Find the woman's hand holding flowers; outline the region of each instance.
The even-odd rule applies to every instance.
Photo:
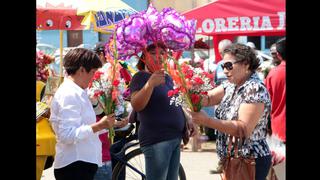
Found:
[[[100,125],[100,126],[102,129],[109,128],[113,127],[113,126],[115,122],[115,116],[113,112],[112,114],[106,115],[100,119],[102,120],[99,121]]]
[[[197,124],[202,125],[206,125],[207,121],[209,118],[209,116],[203,111],[196,112],[190,111],[189,112],[192,118],[192,121]]]
[[[151,87],[155,87],[165,83],[165,74],[163,70],[158,70],[160,71],[156,71],[153,73],[148,81],[148,82]]]

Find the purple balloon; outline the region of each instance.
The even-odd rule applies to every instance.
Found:
[[[126,43],[138,46],[145,46],[146,42],[145,37],[144,39],[146,32],[147,28],[143,18],[139,17],[133,17],[130,22],[126,23],[126,24],[123,29],[123,34],[124,40]]]
[[[160,13],[154,8],[152,4],[150,4],[147,10],[143,15],[147,28],[147,37],[148,41],[156,42],[160,40],[161,38],[160,31],[159,27],[162,20]]]
[[[124,60],[129,58],[134,55],[136,55],[148,46],[148,45],[159,41],[163,43],[170,49],[175,51],[178,50],[184,50],[190,48],[194,44],[195,40],[195,21],[191,20],[187,21],[185,17],[180,15],[177,11],[171,8],[165,8],[159,13],[151,3],[146,11],[142,11],[134,15],[133,15],[117,24],[115,31],[116,31],[116,41],[118,54],[120,58]],[[109,39],[113,41],[113,37]],[[112,50],[113,51],[111,47],[110,54]]]

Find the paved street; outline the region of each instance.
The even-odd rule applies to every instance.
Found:
[[[198,152],[192,152],[191,143],[188,144],[187,149],[182,150],[181,158],[181,162],[184,168],[188,180],[220,180],[220,176],[218,175],[214,175],[209,173],[210,170],[214,169],[217,165],[217,158],[215,146],[215,142],[204,142],[206,143],[202,143],[201,148]],[[53,168],[51,167],[43,172],[41,180],[55,180],[54,177],[53,172]]]

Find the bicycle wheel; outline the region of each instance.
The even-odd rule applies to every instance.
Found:
[[[185,172],[182,165],[181,164],[180,162],[179,171],[179,175],[178,179],[181,180],[186,180],[186,177]]]
[[[112,174],[112,180],[121,180],[121,173],[125,170],[125,180],[141,180],[142,178],[142,176],[137,172],[136,172],[132,169],[119,161],[115,167]],[[139,171],[144,174],[145,174],[145,161],[144,156],[140,148],[136,149],[135,149],[127,154],[124,159],[129,164],[136,168]]]
[[[112,176],[112,180],[121,180],[121,177],[120,179],[121,174],[124,170],[124,166],[125,168],[125,180],[142,180],[142,176],[138,173],[129,167],[125,165],[120,162],[118,162],[113,171]],[[125,156],[125,160],[139,171],[145,175],[145,161],[144,156],[140,148],[139,148],[132,151]],[[186,177],[185,172],[182,165],[180,163],[179,170],[179,180],[186,180]]]

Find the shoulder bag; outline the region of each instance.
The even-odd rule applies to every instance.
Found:
[[[250,158],[243,157],[243,155],[239,153],[238,148],[239,150],[239,143],[241,148],[243,141],[242,143],[243,132],[242,128],[238,128],[241,132],[239,137],[230,136],[229,139],[227,152],[227,156],[222,160],[223,164],[223,171],[221,175],[222,180],[255,180],[255,165],[256,165],[254,157],[248,157]],[[234,148],[234,155],[231,155],[231,149],[232,145]],[[233,139],[235,139],[234,143]]]

